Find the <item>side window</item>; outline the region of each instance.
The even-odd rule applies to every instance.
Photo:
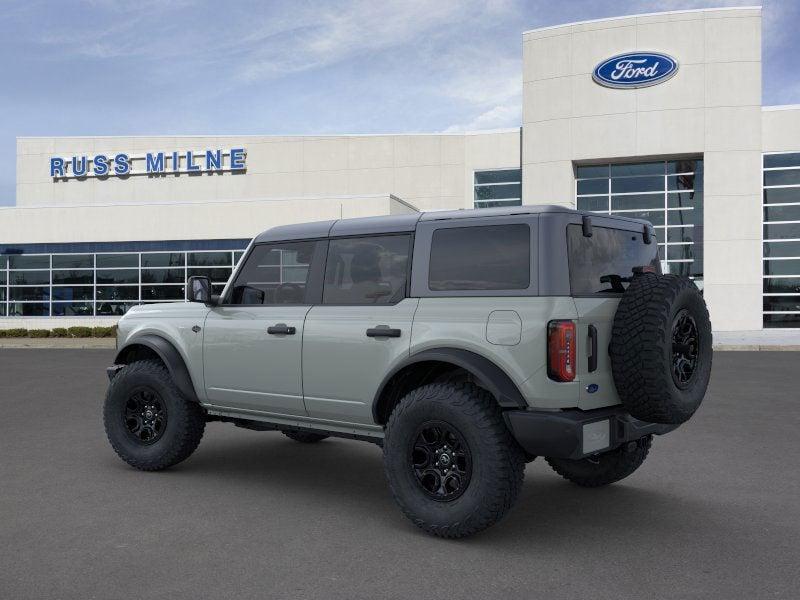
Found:
[[[241,305],[305,304],[310,275],[312,259],[319,242],[310,241],[267,244],[256,246],[247,258],[233,285],[230,304]]]
[[[527,224],[511,224],[507,225],[475,226],[437,229],[432,236],[428,284],[431,291],[473,290],[523,290],[530,286],[531,255],[530,228]]]
[[[335,239],[330,241],[325,275],[323,295],[323,304],[344,304],[353,305],[394,303],[405,297],[405,292],[409,260],[410,235],[388,235],[359,238]]]

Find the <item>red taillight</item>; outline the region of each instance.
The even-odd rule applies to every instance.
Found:
[[[567,320],[555,320],[548,323],[548,376],[555,381],[566,382],[573,381],[575,377],[575,364],[576,350],[575,346],[576,336],[576,327],[574,322]]]

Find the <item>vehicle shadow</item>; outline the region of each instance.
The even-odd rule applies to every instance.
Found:
[[[509,543],[546,547],[577,543],[594,544],[601,548],[612,539],[618,544],[633,543],[645,536],[655,539],[669,539],[718,525],[725,527],[714,504],[692,496],[680,496],[663,487],[651,472],[642,471],[621,482],[601,489],[583,489],[562,479],[552,472],[541,458],[527,466],[525,484],[515,507],[501,523],[464,543],[508,547]],[[216,486],[223,481],[228,494],[261,487],[266,491],[280,490],[287,501],[307,502],[312,498],[341,513],[343,517],[354,515],[383,523],[389,534],[428,536],[406,521],[392,500],[384,475],[380,448],[374,445],[332,438],[316,444],[300,444],[274,432],[245,435],[236,430],[236,438],[230,436],[201,448],[190,460],[168,472],[191,477],[201,475],[206,484]]]

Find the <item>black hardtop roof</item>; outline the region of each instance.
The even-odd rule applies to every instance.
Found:
[[[332,220],[277,226],[264,231],[255,238],[255,243],[304,239],[313,239],[331,237],[412,232],[420,221],[433,221],[550,213],[568,213],[619,219],[644,223],[643,221],[621,217],[617,215],[600,215],[583,211],[579,211],[558,205],[523,205],[494,208],[420,212],[405,214]]]

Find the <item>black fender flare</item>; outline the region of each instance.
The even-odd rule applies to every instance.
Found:
[[[145,334],[128,340],[124,346],[118,350],[115,360],[115,364],[124,364],[124,358],[126,350],[134,346],[144,346],[156,353],[165,365],[172,379],[182,394],[191,401],[199,402],[189,371],[182,356],[175,346],[168,340],[158,335],[152,334]]]
[[[499,405],[504,408],[527,408],[527,403],[515,384],[506,372],[486,357],[468,350],[444,347],[431,349],[412,354],[397,365],[382,381],[373,398],[372,410],[374,421],[379,423],[379,402],[388,384],[394,376],[402,370],[416,363],[431,362],[437,362],[448,363],[466,370],[479,379],[486,388],[496,399]]]

